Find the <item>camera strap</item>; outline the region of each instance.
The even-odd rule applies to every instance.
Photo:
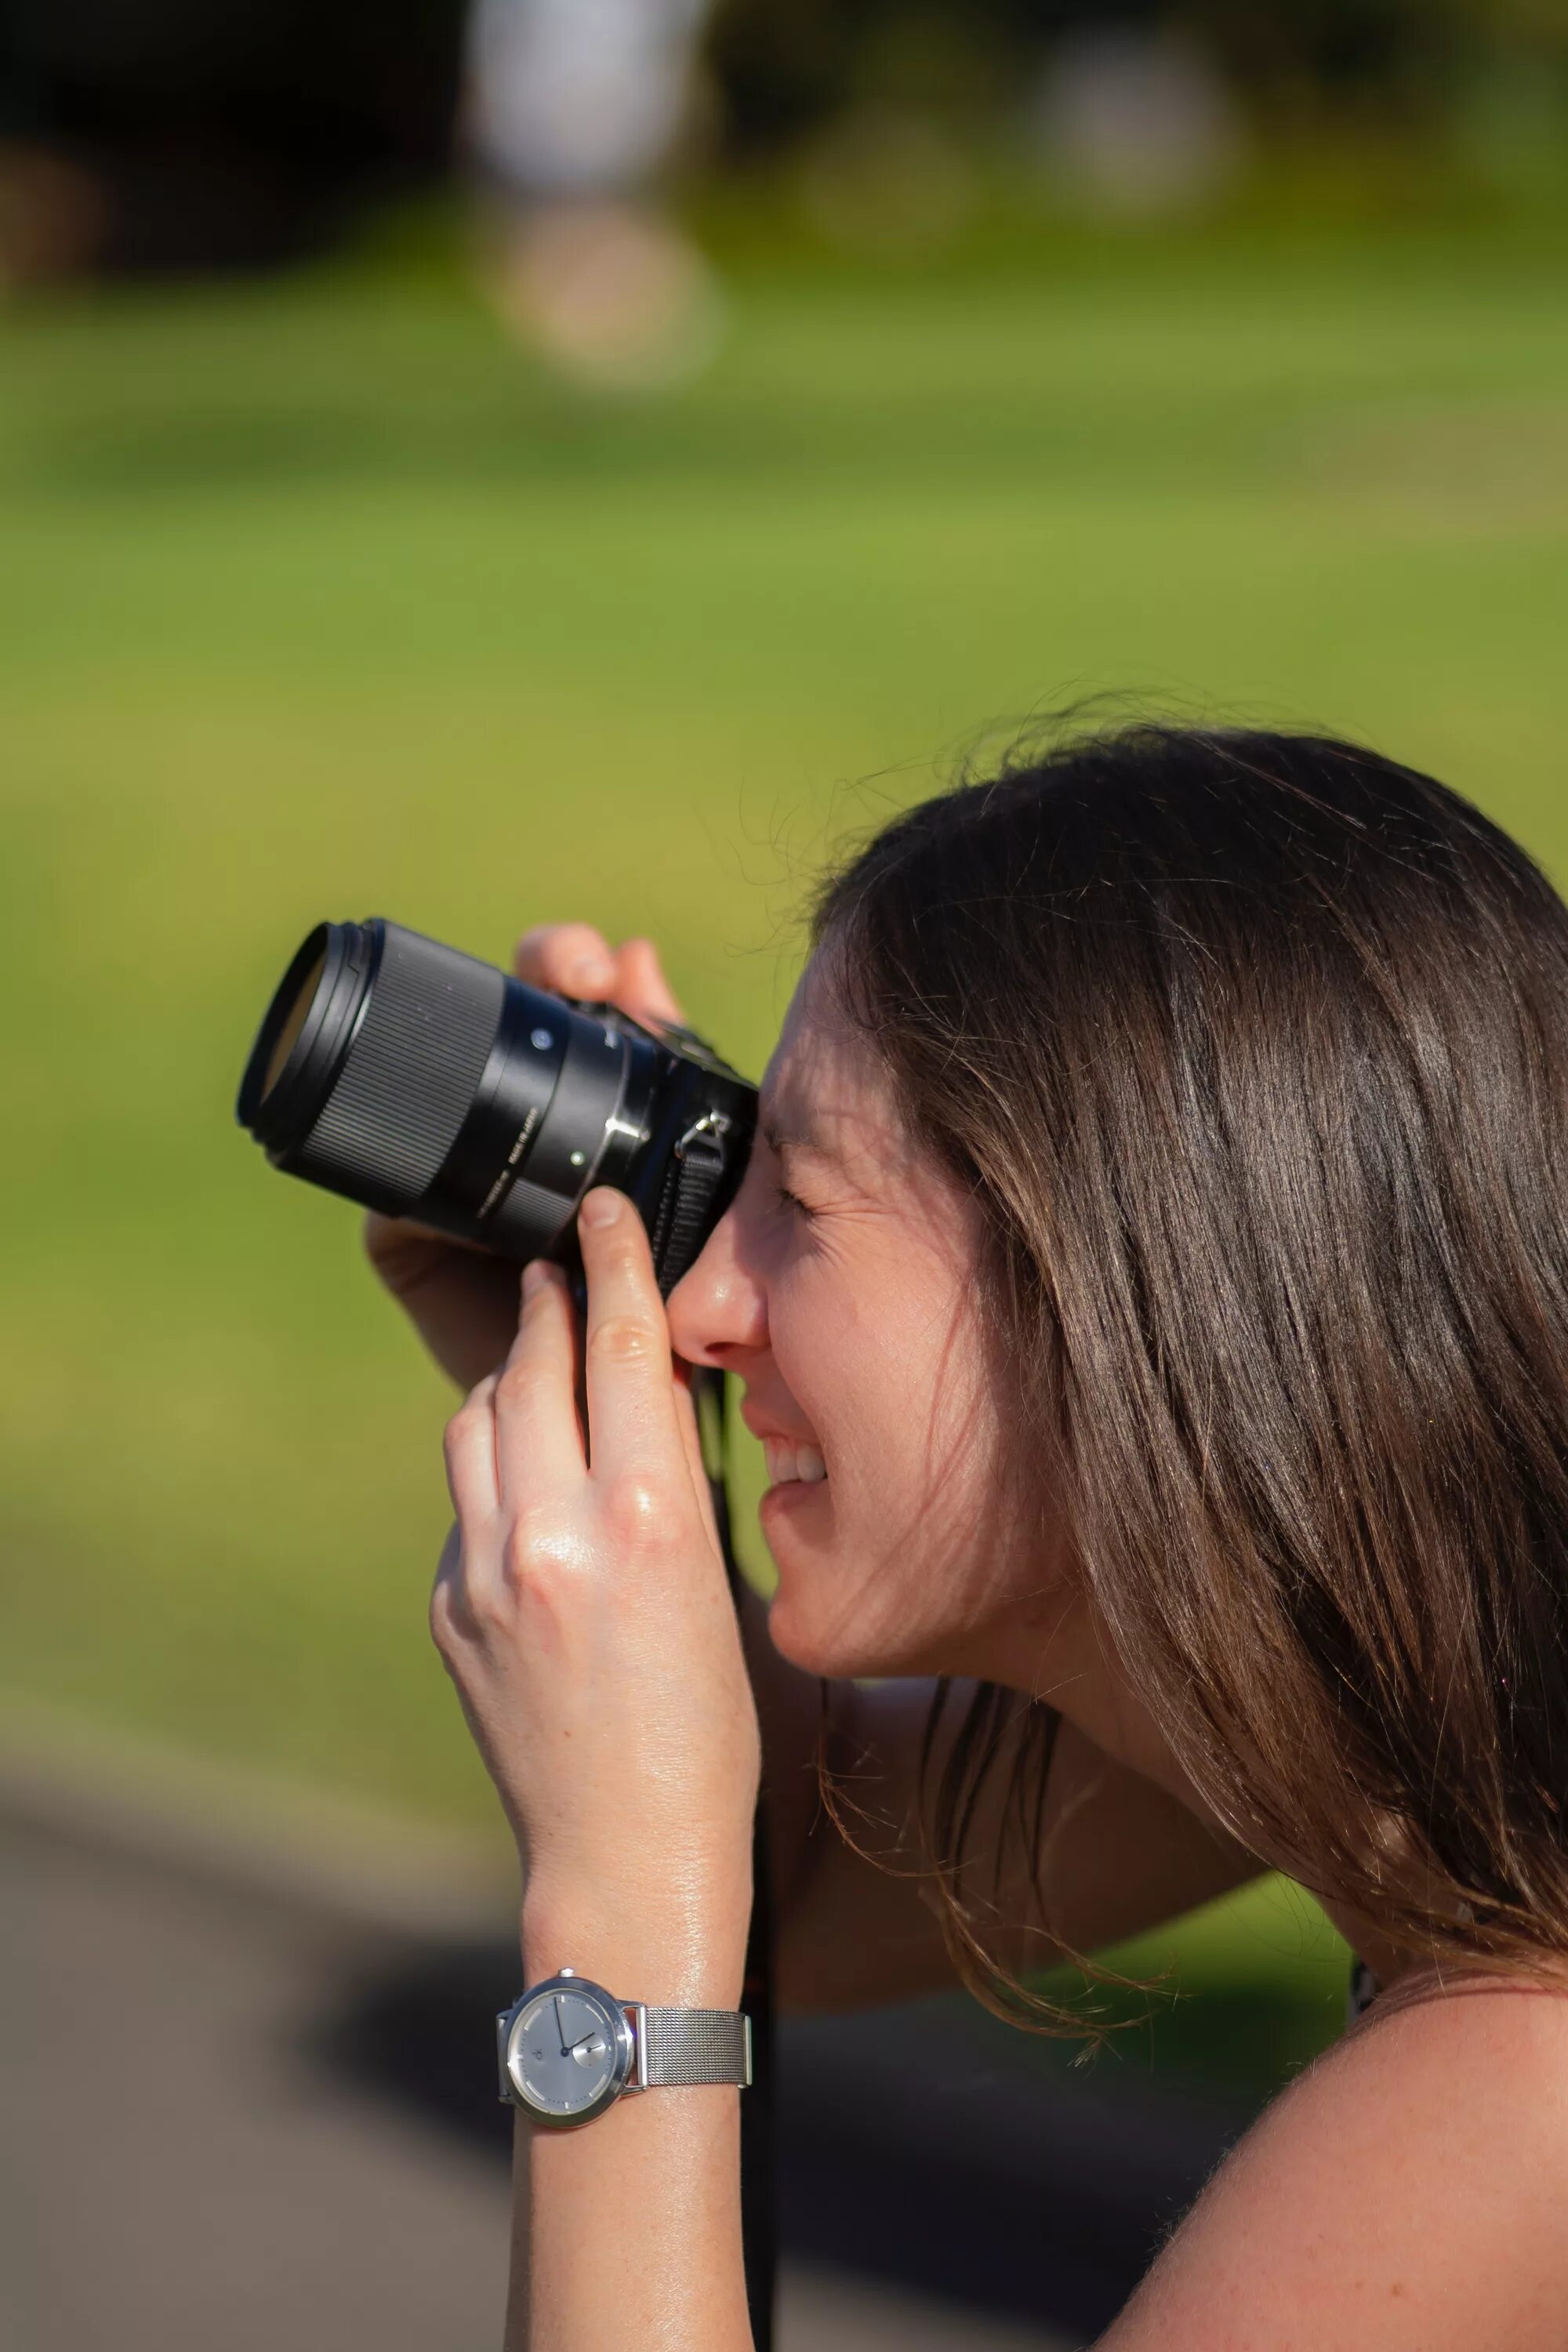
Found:
[[[752,2023],[752,2084],[741,2104],[741,2170],[742,2248],[750,2322],[755,2352],[772,2352],[777,2249],[773,2058],[773,2054],[769,1862],[763,1809],[759,1801],[753,1832],[753,1896],[744,1969],[743,2008]],[[693,1263],[710,1228],[712,1207],[728,1173],[730,1118],[713,1111],[696,1121],[676,1143],[668,1160],[650,1235],[657,1280],[665,1297]],[[728,1381],[721,1371],[693,1367],[689,1381],[700,1424],[715,1520],[731,1591],[739,1601],[741,1571],[733,1548],[728,1485]]]
[[[744,1967],[742,2006],[751,2021],[753,2080],[740,2106],[742,2252],[751,2329],[755,2352],[772,2352],[777,2250],[773,2052],[769,1859],[763,1807],[760,1801],[753,1829],[753,1898]],[[729,1381],[721,1372],[694,1367],[690,1375],[694,1401],[704,1433],[704,1452],[717,1528],[732,1591],[738,1599],[741,1571],[733,1548],[727,1478]]]
[[[668,1160],[652,1231],[652,1250],[660,1292],[667,1296],[693,1262],[709,1230],[710,1209],[729,1167],[726,1139],[730,1122],[721,1113],[710,1113],[689,1129],[675,1145]]]

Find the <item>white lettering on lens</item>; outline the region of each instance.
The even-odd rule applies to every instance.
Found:
[[[478,1211],[478,1216],[482,1219],[510,1187],[519,1163],[528,1147],[542,1115],[536,1105],[531,1108],[515,1139],[501,1171]]]

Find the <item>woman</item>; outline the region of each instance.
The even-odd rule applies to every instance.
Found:
[[[847,2009],[967,1978],[1006,1992],[1018,1970],[1160,1922],[1271,1865],[1318,1894],[1382,1990],[1346,2040],[1282,2095],[1215,2179],[1103,2345],[1560,2352],[1568,2332],[1568,912],[1517,846],[1440,784],[1341,742],[1146,727],[1077,741],[900,816],[831,883],[763,1095],[762,1133],[738,1198],[663,1313],[636,1213],[603,1189],[584,1201],[586,1462],[567,1294],[548,1266],[515,1276],[398,1226],[372,1229],[377,1265],[469,1396],[447,1433],[456,1526],[435,1591],[433,1627],[520,1843],[523,1981],[570,1964],[626,1995],[681,2006],[738,2006],[758,1764],[772,1815],[784,2006]],[[729,2352],[748,2343],[738,2224],[735,2092],[625,2100],[586,2130],[521,2133],[511,2343],[560,2352],[654,2344]],[[700,1477],[682,1364],[735,1371],[773,1473],[762,1519],[780,1575],[771,1611],[737,1634]],[[675,1011],[651,950],[566,925],[522,941],[526,979],[655,1014]],[[817,1809],[818,1677],[830,1678],[829,1761],[855,1773],[853,1844]],[[959,1683],[924,1759],[935,1677]],[[923,1783],[938,1868],[921,1870]]]

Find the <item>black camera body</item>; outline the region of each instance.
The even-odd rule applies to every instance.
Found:
[[[485,962],[378,917],[361,923],[320,924],[299,949],[256,1036],[238,1095],[237,1116],[277,1167],[388,1214],[413,1219],[502,1256],[576,1264],[575,1207],[592,1184],[610,1184],[630,1195],[648,1229],[661,1289],[667,1293],[687,1269],[735,1193],[754,1135],[757,1092],[695,1034],[674,1024],[641,1024],[614,1007],[576,1002],[532,988]]]

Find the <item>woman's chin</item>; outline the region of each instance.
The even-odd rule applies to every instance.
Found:
[[[820,1568],[778,1562],[778,1580],[769,1608],[769,1634],[773,1648],[784,1660],[812,1675],[837,1680],[881,1675],[900,1670],[888,1659],[886,1643],[879,1641],[864,1610],[846,1609],[842,1586],[826,1580]]]
[[[783,1576],[770,1605],[768,1623],[771,1644],[781,1657],[808,1675],[837,1680],[875,1674],[879,1668],[864,1657],[865,1643],[848,1640],[847,1627],[824,1623],[822,1613],[802,1605],[799,1594],[790,1591]]]
[[[779,1576],[769,1613],[770,1636],[777,1654],[805,1672],[832,1680],[909,1674],[900,1612],[889,1612],[886,1579],[865,1575],[865,1541],[842,1542],[834,1522],[830,1482],[787,1482],[769,1488],[761,1500],[760,1524]]]
[[[838,1662],[843,1641],[828,1639],[828,1620],[842,1604],[843,1575],[834,1573],[831,1502],[826,1480],[816,1482],[788,1481],[770,1486],[760,1500],[759,1523],[778,1572],[778,1583],[769,1612],[770,1636],[779,1654],[813,1675],[837,1675],[862,1670]],[[840,1637],[847,1628],[832,1628]]]

